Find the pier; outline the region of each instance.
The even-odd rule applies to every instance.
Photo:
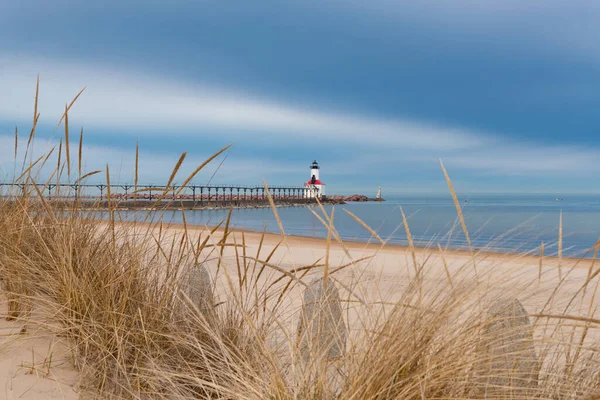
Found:
[[[269,205],[267,191],[264,186],[216,185],[188,185],[183,187],[175,185],[167,187],[159,185],[107,184],[103,183],[95,184],[80,184],[56,183],[41,184],[35,183],[0,183],[0,196],[17,196],[27,193],[36,193],[34,186],[41,192],[45,199],[57,204],[69,205],[76,201],[81,205],[97,208],[107,208],[109,203],[113,206],[126,209],[155,207],[181,209],[226,208],[245,208],[264,207]],[[303,205],[316,204],[317,200],[313,197],[308,197],[306,187],[282,186],[268,186],[268,190],[274,203],[279,206]],[[338,199],[329,201],[324,195],[320,200],[324,203],[342,203]]]

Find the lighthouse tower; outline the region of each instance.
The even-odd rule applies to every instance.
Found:
[[[316,160],[310,165],[310,179],[305,183],[304,188],[305,186],[304,197],[307,198],[320,198],[325,195],[325,184],[321,181],[319,176],[320,168]]]

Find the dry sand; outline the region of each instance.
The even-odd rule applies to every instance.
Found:
[[[446,251],[442,254],[436,249],[415,249],[416,262],[424,265],[424,286],[430,289],[434,287],[449,287],[443,260],[455,284],[462,280],[472,280],[476,272],[482,285],[478,289],[486,293],[512,295],[520,299],[530,314],[538,313],[559,281],[559,265],[564,284],[558,297],[560,303],[568,302],[587,277],[592,264],[591,260],[543,258],[542,277],[539,281],[539,257],[486,253],[471,254],[463,251]],[[311,238],[265,234],[259,259],[264,259],[277,244],[282,243],[270,263],[287,270],[314,264],[324,264],[327,257],[330,272],[341,266],[367,257],[368,259],[335,273],[342,297],[347,299],[349,304],[364,302],[393,302],[398,300],[409,281],[415,274],[411,250],[404,247],[347,242],[342,246],[333,239],[328,252],[326,240]],[[67,345],[34,322],[25,334],[19,333],[23,323],[5,321],[2,317],[0,324],[0,374],[1,380],[0,399],[77,399],[76,388],[78,375],[70,359]],[[222,258],[223,265],[218,280],[219,292],[223,292],[230,282],[235,286],[238,282],[234,247],[227,247]],[[298,285],[289,294],[285,307],[285,324],[292,334],[296,322],[301,299],[302,285]],[[247,257],[256,257],[262,233],[234,231],[228,242],[240,244],[245,241]],[[141,224],[121,224],[119,229],[131,229],[131,234],[143,235],[147,227]],[[206,235],[209,231],[203,227],[187,227],[192,241],[196,235]],[[348,314],[351,331],[356,330],[362,321],[357,314]],[[207,259],[207,266],[212,275],[216,274],[217,260],[214,253]],[[172,225],[164,230],[167,236],[184,232],[182,226]],[[307,282],[314,276],[323,274],[324,266],[312,269],[311,274],[302,279]],[[216,231],[210,241],[216,245],[224,234],[221,229]],[[273,273],[265,275],[265,281],[281,274],[270,269]],[[38,315],[33,320],[39,324],[49,323]],[[52,364],[44,363],[52,353]],[[582,305],[582,315],[588,309]],[[3,316],[7,308],[2,304]],[[557,303],[553,309],[561,309]],[[165,236],[165,243],[171,241]]]
[[[69,349],[63,338],[57,336],[47,329],[45,324],[53,323],[43,316],[35,313],[30,316],[25,333],[20,332],[25,325],[23,321],[8,321],[4,318],[0,318],[0,399],[22,399],[26,400],[45,399],[78,399],[76,388],[78,380],[78,373],[74,367]],[[0,307],[2,317],[7,315],[6,300],[3,295]]]

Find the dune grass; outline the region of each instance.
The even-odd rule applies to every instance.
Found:
[[[151,398],[272,399],[432,399],[486,398],[587,399],[600,398],[599,320],[596,313],[599,272],[591,268],[574,296],[566,298],[563,289],[570,272],[559,269],[560,280],[543,283],[553,266],[543,268],[543,245],[529,292],[506,293],[507,282],[493,281],[478,264],[478,254],[471,250],[467,264],[451,272],[440,244],[418,254],[411,242],[407,264],[415,271],[398,282],[398,299],[379,298],[362,285],[373,259],[356,259],[337,267],[330,265],[329,250],[334,240],[350,255],[335,229],[333,212],[329,216],[322,207],[313,212],[328,230],[326,259],[291,268],[277,264],[275,254],[287,247],[282,221],[278,219],[283,241],[269,251],[259,244],[256,254],[248,254],[244,236],[233,235],[226,220],[223,228],[194,233],[186,228],[175,233],[159,221],[146,224],[119,224],[119,212],[109,199],[109,219],[100,213],[82,210],[77,199],[66,209],[59,210],[43,194],[43,184],[5,195],[0,201],[0,276],[8,308],[7,318],[24,322],[25,334],[34,334],[30,326],[41,324],[69,341],[73,365],[80,373],[80,392],[83,397],[141,399]],[[489,372],[500,387],[488,388],[490,379],[482,379],[478,366],[489,362],[490,354],[480,351],[485,331],[495,317],[487,312],[494,299],[513,295],[522,298],[536,295],[543,297],[541,307],[527,317],[532,327],[525,340],[534,347],[539,364],[538,383],[523,390],[513,378],[519,365]],[[306,358],[295,331],[299,309],[292,300],[309,287],[309,278],[321,277],[326,293],[335,284],[348,332],[344,332],[345,351],[332,357],[321,354]],[[82,174],[82,130],[80,134],[78,168],[71,171],[68,116],[72,101],[61,118],[65,130],[57,152],[58,163],[46,183],[66,179],[77,183],[101,171]],[[47,165],[50,153],[33,160],[23,160],[22,173],[14,178],[14,183],[38,183],[39,171]],[[452,183],[442,165],[465,236],[469,236]],[[30,155],[38,119],[37,99],[25,158]],[[174,167],[164,194],[170,191],[185,157],[185,152]],[[185,185],[226,147],[205,162],[183,181]],[[507,348],[516,365],[524,354]],[[427,264],[433,253],[442,257],[438,265]],[[43,321],[31,318],[33,309],[48,317]],[[137,191],[139,154],[136,146],[135,186]],[[365,225],[384,248],[386,241]],[[208,282],[211,292],[193,289]],[[154,221],[157,208],[148,212],[147,221]],[[409,224],[403,214],[404,229],[410,238]],[[15,156],[19,137],[15,133]]]

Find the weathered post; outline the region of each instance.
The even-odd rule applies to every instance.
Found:
[[[205,317],[208,317],[213,310],[214,304],[214,298],[211,279],[208,271],[204,265],[194,265],[187,268],[183,274],[182,285],[182,289],[192,302]]]
[[[538,385],[538,378],[540,365],[535,352],[532,327],[529,320],[527,312],[517,298],[496,300],[489,307],[486,320],[483,325],[480,341],[477,351],[477,362],[474,369],[475,381],[475,395],[490,398],[502,397],[523,398],[534,392]]]
[[[305,362],[315,358],[330,360],[340,357],[344,354],[346,345],[346,327],[343,319],[342,308],[338,291],[332,279],[328,277],[326,288],[322,277],[312,281],[303,293],[303,303],[298,328],[298,339],[300,355]]]

